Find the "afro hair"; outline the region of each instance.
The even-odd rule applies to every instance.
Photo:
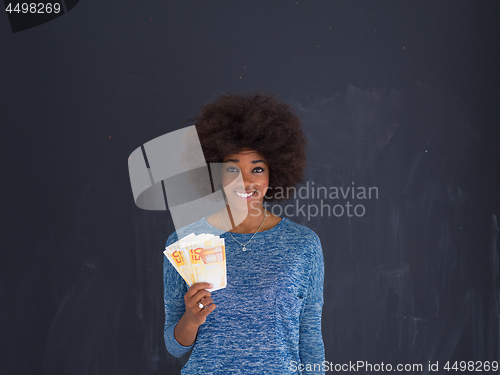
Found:
[[[302,128],[302,123],[292,107],[276,97],[277,94],[257,92],[244,94],[232,93],[225,91],[216,100],[201,107],[197,116],[187,120],[196,126],[204,156],[207,163],[222,163],[224,158],[228,155],[237,153],[244,149],[254,150],[264,156],[268,163],[270,172],[269,189],[264,198],[266,202],[280,201],[286,198],[289,191],[295,189],[295,185],[302,182],[304,171],[306,167],[306,156],[305,151],[307,140]]]

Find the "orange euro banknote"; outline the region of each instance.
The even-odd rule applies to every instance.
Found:
[[[212,284],[214,288],[206,290],[213,291],[224,288],[227,284],[226,257],[224,239],[218,237],[210,234],[205,234],[197,235],[191,234],[165,248],[164,254],[177,271],[183,278],[189,286],[198,282],[207,282]]]

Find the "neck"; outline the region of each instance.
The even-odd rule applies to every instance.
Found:
[[[230,231],[234,233],[255,233],[261,226],[266,216],[266,211],[263,207],[254,209],[254,210],[248,212],[248,214],[242,213],[235,210],[231,210],[229,206],[226,205],[222,212],[223,217],[226,224]]]

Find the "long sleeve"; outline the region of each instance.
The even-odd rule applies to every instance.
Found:
[[[228,286],[213,292],[213,299],[217,306],[200,328],[192,347],[184,347],[175,340],[173,330],[185,311],[184,298],[188,286],[168,260],[164,259],[165,309],[165,342],[169,352],[178,357],[187,354],[189,359],[181,370],[182,374],[196,375],[201,374],[225,375],[230,374],[324,374],[324,348],[321,330],[321,317],[323,304],[324,261],[320,239],[314,231],[283,217],[280,222],[271,229],[254,234],[236,233],[222,233],[220,238],[224,237]],[[188,234],[214,233],[215,229],[204,218],[179,230],[167,240],[167,246]],[[251,251],[243,251],[240,244],[248,242],[253,235]]]
[[[165,319],[164,334],[165,345],[169,353],[176,357],[181,357],[190,351],[193,345],[186,347],[177,342],[174,336],[174,329],[176,325],[185,312],[184,296],[188,289],[187,284],[170,263],[164,254],[163,259],[163,272],[164,294]],[[177,240],[172,234],[167,241],[166,247]]]
[[[301,361],[304,367],[304,374],[324,374],[324,370],[323,363],[325,359],[324,346],[321,329],[321,323],[322,309],[324,300],[323,296],[324,274],[324,261],[321,243],[316,235],[311,247],[311,268],[309,276],[308,290],[300,325],[299,350]]]

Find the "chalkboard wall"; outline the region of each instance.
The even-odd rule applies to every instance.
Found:
[[[152,139],[191,124],[183,122],[225,90],[236,92],[266,91],[279,94],[301,116],[308,139],[308,165],[302,186],[309,193],[276,205],[272,211],[313,229],[321,238],[326,266],[322,326],[327,361],[339,365],[360,361],[373,365],[422,364],[405,373],[426,374],[458,361],[491,362],[500,360],[500,327],[498,219],[500,212],[500,167],[499,3],[495,1],[421,2],[350,1],[284,2],[223,1],[185,2],[90,2],[81,0],[65,15],[38,26],[13,33],[6,16],[0,16],[0,110],[2,165],[0,292],[0,374],[178,374],[189,356],[178,359],[167,353],[163,340],[162,253],[166,239],[175,230],[169,211],[145,211],[135,205],[129,180],[127,158],[133,150]],[[327,190],[332,196],[311,195]]]

